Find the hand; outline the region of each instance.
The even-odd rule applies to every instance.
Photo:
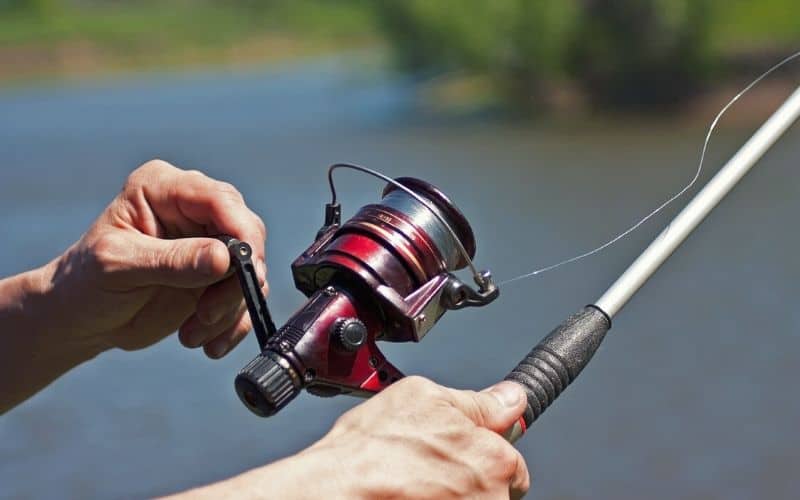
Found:
[[[189,492],[192,498],[236,497],[241,498],[273,497],[278,498],[406,498],[414,499],[519,498],[529,489],[530,479],[524,457],[499,434],[509,429],[524,412],[525,395],[521,387],[511,382],[503,382],[483,392],[464,391],[446,388],[419,377],[408,377],[397,382],[379,394],[340,417],[329,433],[313,446],[295,456],[217,484]]]
[[[253,258],[266,293],[264,254],[265,228],[261,219],[248,209],[240,193],[232,185],[211,179],[198,172],[183,171],[163,161],[155,160],[145,164],[131,174],[122,190],[80,240],[51,265],[48,317],[69,328],[63,335],[107,349],[116,347],[128,350],[144,348],[180,328],[180,341],[189,348],[202,346],[209,357],[220,358],[241,341],[251,327],[237,279],[229,271],[229,256],[225,245],[211,236],[225,233],[249,243],[253,248]]]
[[[445,388],[421,377],[408,377],[398,382],[370,400],[343,415],[327,435],[309,451],[328,457],[324,460],[349,479],[353,492],[365,498],[506,498],[523,494],[529,487],[530,480],[524,457],[500,435],[512,426],[525,410],[525,394],[517,384],[505,382],[483,392],[464,391]]]
[[[133,171],[121,192],[80,239],[61,256],[41,268],[0,281],[0,322],[3,347],[0,351],[0,414],[16,405],[71,368],[110,348],[139,349],[151,345],[179,328],[181,342],[188,347],[203,347],[208,357],[219,358],[232,349],[252,327],[236,278],[229,270],[229,257],[226,245],[210,236],[226,233],[252,245],[255,266],[265,295],[267,291],[264,257],[265,229],[262,221],[247,208],[241,195],[229,184],[211,179],[198,172],[183,171],[156,159]]]

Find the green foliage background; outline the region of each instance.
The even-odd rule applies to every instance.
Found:
[[[432,74],[454,71],[484,78],[497,96],[519,108],[541,109],[546,106],[548,94],[563,86],[579,89],[591,104],[599,107],[644,109],[668,107],[681,102],[705,84],[729,75],[731,60],[743,54],[789,52],[800,47],[800,2],[793,0],[290,0],[0,0],[0,48],[29,47],[44,48],[76,42],[84,43],[134,67],[178,63],[189,56],[213,62],[222,50],[265,37],[281,37],[299,46],[330,50],[363,46],[388,45],[399,69]]]
[[[758,2],[738,0],[497,0],[490,2],[478,0],[386,0],[379,3],[378,18],[383,31],[391,42],[401,67],[411,70],[459,70],[488,77],[496,89],[509,101],[531,107],[541,106],[546,87],[568,82],[577,85],[593,104],[601,107],[630,108],[667,107],[683,100],[712,78],[725,72],[718,62],[737,50],[788,49],[800,40],[800,24],[786,20],[800,15],[800,2],[777,0]]]

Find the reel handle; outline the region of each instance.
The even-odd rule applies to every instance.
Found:
[[[607,314],[596,306],[590,305],[568,318],[531,350],[528,354],[504,379],[521,384],[527,394],[527,407],[519,422],[505,433],[505,437],[512,442],[516,441],[553,402],[579,374],[593,356],[611,326],[611,321]]]
[[[260,286],[254,265],[252,261],[252,247],[247,243],[239,240],[229,235],[217,235],[216,238],[223,242],[228,249],[231,264],[238,278],[256,337],[261,351],[265,349],[269,339],[276,334],[277,330],[270,313]]]

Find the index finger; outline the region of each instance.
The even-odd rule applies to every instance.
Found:
[[[264,262],[264,248],[266,237],[266,229],[261,218],[248,208],[241,193],[231,184],[213,179],[197,171],[185,171],[177,168],[166,162],[155,160],[141,167],[148,182],[142,183],[142,191],[148,203],[164,230],[172,237],[211,236],[218,234],[227,234],[250,244],[257,259]]]

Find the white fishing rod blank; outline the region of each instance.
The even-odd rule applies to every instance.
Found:
[[[611,326],[611,320],[726,195],[800,116],[800,86],[793,93],[690,202],[666,227],[647,248],[595,303],[572,315],[539,343],[506,378],[521,384],[527,395],[527,408],[522,418],[506,435],[512,441],[517,439],[579,374],[594,354]]]
[[[611,317],[615,316],[630,299],[715,207],[797,119],[800,114],[800,86],[783,104],[718,172],[601,297],[594,304]]]

